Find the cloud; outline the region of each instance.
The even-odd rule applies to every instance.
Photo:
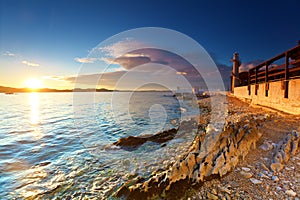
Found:
[[[135,57],[134,56],[128,57],[125,56],[114,59],[107,58],[102,60],[109,64],[118,64],[125,68],[127,70],[143,64],[151,62],[151,59],[148,57],[142,56],[144,57],[139,56]]]
[[[204,82],[201,76],[195,67],[182,57],[178,55],[168,51],[160,49],[152,48],[142,48],[141,43],[134,41],[133,45],[136,49],[130,52],[125,52],[125,49],[129,49],[123,45],[130,45],[132,41],[123,41],[110,46],[101,48],[101,50],[107,52],[107,57],[103,57],[100,59],[108,64],[117,64],[124,68],[124,70],[131,70],[136,67],[147,64],[147,68],[139,68],[140,72],[155,73],[157,76],[168,77],[172,75],[184,75],[187,80],[193,85],[197,85]],[[174,70],[166,70],[162,65],[169,66]],[[118,57],[110,57],[113,55],[122,55]],[[160,67],[154,66],[159,63]]]
[[[184,79],[193,85],[199,86],[203,88],[207,87],[202,79],[196,76],[188,76],[183,72],[176,71],[170,67],[155,63],[148,63],[132,69],[128,71],[117,71],[100,73],[65,76],[45,76],[42,78],[52,80],[61,81],[65,81],[70,83],[75,84],[74,87],[88,88],[98,88],[119,89],[123,90],[130,89],[134,89],[141,83],[153,83],[161,85],[172,85],[169,87],[174,89],[178,86],[185,86],[184,82],[180,81]],[[228,66],[223,68],[227,68],[222,71],[228,72],[226,75],[227,79],[229,79],[231,70]],[[150,68],[153,70],[148,70]]]
[[[147,57],[149,56],[142,53],[138,54],[139,53],[128,53],[123,56],[125,57]]]
[[[87,63],[93,63],[99,60],[104,62],[109,65],[113,64],[114,66],[109,67],[105,73],[91,74],[75,76],[65,77],[64,80],[74,83],[93,85],[97,84],[101,76],[101,83],[113,88],[119,78],[129,71],[134,70],[135,72],[131,74],[132,81],[136,80],[137,83],[140,79],[153,78],[153,80],[163,80],[174,78],[174,81],[178,77],[184,77],[192,85],[205,85],[204,80],[201,76],[209,77],[210,81],[218,78],[220,72],[223,79],[229,79],[231,70],[228,66],[219,68],[220,70],[210,68],[207,64],[208,62],[198,63],[199,54],[190,52],[192,55],[184,55],[189,57],[194,56],[197,58],[192,57],[192,60],[197,60],[197,66],[194,66],[181,56],[165,50],[154,48],[150,45],[143,42],[137,41],[129,38],[103,47],[97,47],[90,51],[91,58],[75,58],[76,62]],[[117,65],[121,66],[115,70],[110,70]],[[163,66],[168,66],[174,70],[169,70]],[[147,66],[142,68],[138,66]],[[199,73],[199,69],[201,70],[201,74]]]
[[[77,62],[82,63],[93,63],[99,59],[95,58],[80,58],[76,57],[74,60]]]
[[[2,54],[4,56],[15,57],[17,55],[9,51],[7,51]]]
[[[129,70],[140,65],[151,63],[166,65],[171,67],[183,75],[193,76],[200,77],[198,71],[186,60],[182,57],[178,55],[168,51],[151,47],[149,44],[129,38],[112,44],[107,46],[94,49],[94,53],[99,51],[105,54],[101,59],[101,60],[108,64],[117,64],[121,66],[126,70]],[[151,71],[150,67],[147,71]]]
[[[53,80],[60,81],[65,81],[65,77],[63,76],[42,76],[43,79]]]
[[[133,68],[143,64],[150,63],[166,65],[171,67],[182,74],[192,76],[199,74],[197,70],[186,60],[180,56],[171,52],[165,50],[150,48],[143,48],[145,49],[141,49],[135,50],[129,53],[127,53],[122,56],[115,58],[102,58],[102,60],[109,64],[118,64],[124,68],[124,69],[129,70]],[[151,67],[147,70],[151,71]]]
[[[101,87],[110,88],[114,88],[117,82],[126,72],[127,71],[116,71],[114,72],[108,72],[104,73],[90,74],[74,76],[67,76],[62,79],[65,81],[67,81],[74,84],[74,83],[82,85],[87,85],[95,87],[100,85]]]
[[[176,74],[183,75],[187,75],[187,73],[185,72],[176,72]]]
[[[263,60],[258,59],[260,60],[255,60],[248,62],[244,63],[243,62],[239,68],[239,72],[244,72],[248,71],[248,70],[253,68],[259,64],[263,62]]]
[[[35,67],[39,67],[40,65],[36,63],[31,62],[24,60],[23,59],[22,64],[24,64],[28,66]]]
[[[137,49],[144,48],[146,44],[145,43],[140,41],[134,40],[131,38],[127,38],[127,39],[120,41],[104,47],[96,48],[98,49],[93,49],[93,51],[97,50],[106,54],[106,56],[115,58],[123,56],[129,52]],[[148,44],[147,46],[149,46]],[[128,55],[127,57],[129,57]]]

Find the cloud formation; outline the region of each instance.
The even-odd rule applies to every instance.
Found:
[[[129,53],[127,53],[119,57],[115,58],[102,58],[103,62],[104,61],[108,64],[118,64],[124,68],[126,70],[130,70],[138,66],[149,63],[165,65],[170,67],[177,71],[178,73],[176,74],[184,75],[187,77],[201,77],[199,73],[195,68],[195,67],[182,57],[178,55],[168,51],[159,49],[149,48],[143,48],[145,49],[141,49],[135,50]],[[150,71],[152,70],[150,64],[148,70],[146,71]],[[154,69],[157,70],[157,68]]]
[[[36,63],[31,62],[24,60],[23,59],[22,64],[33,67],[39,67],[40,65]]]
[[[65,81],[65,77],[63,76],[42,76],[43,79],[53,80],[60,81]]]
[[[255,60],[248,62],[244,63],[243,62],[239,68],[239,72],[244,72],[248,71],[248,70],[253,68],[259,64],[263,62],[263,60]]]
[[[74,59],[76,62],[83,63],[93,63],[99,59],[95,58],[81,58],[77,57]]]
[[[134,40],[131,38],[127,38],[127,39],[120,41],[117,42],[107,46],[91,50],[94,51],[99,51],[104,53],[107,57],[111,57],[115,58],[119,57],[124,56],[124,54],[128,53],[128,49],[130,51],[131,48],[131,51],[145,47],[145,43],[140,41]]]
[[[114,88],[119,79],[126,76],[128,82],[133,83],[134,81],[137,83],[142,79],[151,81],[151,80],[160,82],[162,81],[169,80],[176,85],[176,80],[175,82],[169,79],[178,80],[178,77],[181,77],[188,81],[193,86],[199,86],[205,89],[206,85],[202,76],[208,77],[213,80],[218,77],[220,72],[216,68],[213,72],[206,63],[198,63],[197,68],[190,63],[183,57],[169,51],[151,47],[152,46],[141,42],[130,39],[126,39],[104,47],[96,47],[90,52],[91,58],[76,58],[76,62],[87,63],[93,63],[98,60],[110,65],[120,65],[120,69],[112,71],[109,65],[106,69],[106,72],[100,73],[82,74],[77,76],[65,77],[64,80],[69,82],[90,85],[98,85],[98,82],[103,85],[102,87]],[[229,79],[230,75],[227,78],[227,74],[230,74],[231,68],[222,66],[219,68],[222,70],[221,74],[222,78]],[[201,68],[201,75],[198,70],[196,70]],[[226,74],[226,77],[222,76],[222,73]],[[200,56],[196,52],[195,55]],[[128,79],[129,76],[131,80]]]
[[[7,51],[2,54],[4,56],[15,57],[17,55],[9,51]]]
[[[116,59],[109,58],[105,58],[101,59],[104,61],[108,64],[118,64],[122,66],[123,68],[127,69],[127,70],[143,64],[151,62],[151,59],[149,57],[143,56],[135,56],[137,57],[131,56],[132,57],[122,56],[124,57],[114,58]]]

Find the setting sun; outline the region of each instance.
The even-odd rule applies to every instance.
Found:
[[[34,89],[38,89],[43,87],[42,81],[38,79],[33,78],[31,79],[26,80],[25,84],[27,88]]]

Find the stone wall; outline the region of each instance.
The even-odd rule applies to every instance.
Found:
[[[292,114],[300,114],[300,79],[289,80],[289,89],[288,94],[289,94],[288,98],[284,98],[284,93],[283,84],[281,81],[273,82],[269,83],[269,87],[268,96],[266,96],[266,84],[262,83],[258,84],[257,94],[255,94],[255,85],[251,85],[251,93],[249,96],[248,86],[238,87],[234,88],[234,96],[235,96],[241,99],[251,101],[252,104],[264,106],[272,108],[286,112]]]

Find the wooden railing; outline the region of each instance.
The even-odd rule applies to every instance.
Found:
[[[242,86],[248,85],[249,95],[251,94],[251,85],[255,84],[255,93],[257,96],[258,84],[261,83],[266,83],[265,91],[265,95],[268,96],[269,82],[278,81],[282,81],[282,86],[284,90],[284,97],[288,99],[288,92],[289,80],[293,79],[300,78],[300,44],[293,48],[274,57],[256,66],[248,71],[246,77],[244,71],[244,77],[241,73],[239,74],[241,85]],[[283,63],[276,63],[276,65],[273,63],[279,61],[284,58]]]

